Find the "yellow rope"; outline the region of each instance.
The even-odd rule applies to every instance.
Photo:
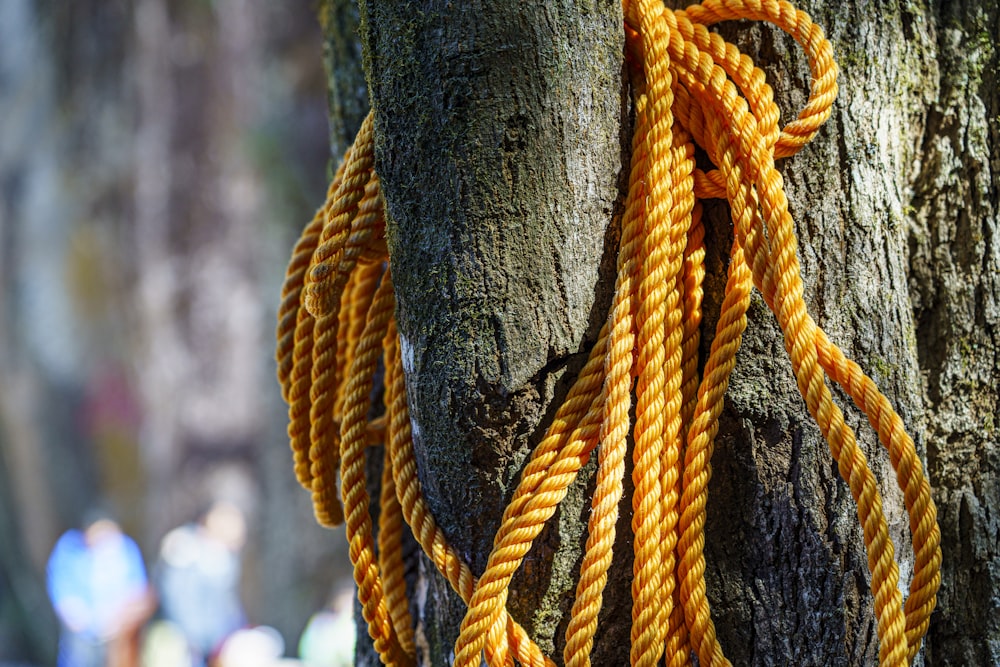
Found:
[[[660,0],[625,0],[623,7],[635,121],[628,191],[618,252],[615,292],[608,319],[584,367],[529,460],[500,524],[484,573],[477,579],[451,546],[424,502],[417,473],[401,360],[379,182],[373,168],[374,142],[370,115],[331,183],[326,202],[305,229],[291,256],[278,315],[277,375],[289,407],[289,432],[297,479],[312,492],[317,519],[326,526],[346,522],[356,583],[369,633],[384,665],[413,665],[417,660],[400,548],[406,528],[468,606],[455,647],[455,666],[479,665],[483,651],[490,666],[554,665],[505,610],[511,578],[596,447],[598,468],[580,577],[566,632],[564,664],[575,667],[589,666],[615,535],[631,431],[633,559],[631,665],[690,665],[692,651],[702,666],[729,665],[716,636],[705,585],[704,529],[714,436],[755,286],[778,319],[799,389],[855,499],[868,557],[882,665],[903,666],[914,659],[935,605],[941,556],[936,512],[918,455],[897,414],[872,381],[822,331],[806,310],[793,224],[774,161],[801,150],[828,117],[837,91],[832,47],[809,17],[786,2],[773,0],[706,0],[683,10],[667,11]],[[773,22],[804,47],[813,77],[809,100],[796,119],[782,129],[770,86],[750,58],[706,28],[720,21],[740,18]],[[866,415],[889,454],[910,520],[915,566],[905,607],[898,586],[898,568],[874,476],[825,380],[836,381]],[[705,368],[698,373],[705,248],[700,199],[725,197],[731,208],[734,234],[724,300]],[[364,476],[365,450],[375,442],[385,442],[377,549]],[[372,386],[380,355],[385,369],[384,416],[369,422]],[[694,166],[696,144],[718,168],[705,172]]]

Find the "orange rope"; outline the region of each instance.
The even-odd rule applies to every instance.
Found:
[[[589,656],[612,556],[619,502],[622,495],[629,424],[629,408],[631,385],[631,365],[634,343],[632,323],[635,308],[631,290],[639,269],[637,258],[643,211],[644,185],[639,176],[641,169],[633,169],[630,176],[628,205],[623,216],[621,244],[618,260],[618,276],[609,322],[609,348],[604,361],[605,380],[601,396],[602,418],[596,483],[588,526],[589,536],[586,544],[576,596],[566,636],[564,660],[567,667],[590,667]],[[636,165],[644,162],[647,125],[645,98],[639,97],[636,106],[636,125],[633,137],[633,160]]]
[[[415,651],[411,618],[404,574],[405,570],[402,547],[403,531],[403,515],[394,480],[391,448],[386,445],[384,453],[379,506],[378,560],[392,623],[398,633],[400,645],[406,653],[413,655]],[[396,381],[398,348],[394,342],[399,340],[394,318],[391,316],[382,345],[384,353],[384,402],[387,408],[396,402],[396,392],[404,391],[403,386]]]
[[[826,336],[806,310],[793,224],[774,161],[800,151],[828,117],[837,92],[832,47],[808,15],[778,0],[710,0],[672,12],[659,0],[624,1],[626,43],[635,115],[629,183],[618,253],[615,292],[608,319],[584,367],[529,460],[503,516],[483,573],[477,580],[449,542],[426,506],[417,473],[384,234],[383,203],[374,164],[373,126],[370,114],[331,184],[325,204],[306,227],[292,254],[278,315],[277,375],[289,407],[289,432],[297,478],[312,493],[318,521],[328,526],[345,522],[364,618],[382,662],[388,665],[414,665],[417,659],[401,555],[402,534],[407,528],[468,607],[455,647],[456,666],[479,665],[483,653],[491,666],[554,665],[505,609],[511,580],[583,465],[597,447],[598,469],[579,581],[567,628],[563,660],[567,666],[588,667],[611,559],[631,432],[633,556],[631,665],[690,665],[692,651],[704,667],[729,664],[716,635],[705,584],[704,529],[713,444],[730,376],[746,325],[752,286],[776,315],[799,389],[855,499],[868,557],[882,665],[903,666],[915,658],[936,602],[941,556],[936,512],[917,452],[900,419],[873,381]],[[813,79],[809,100],[796,119],[781,129],[771,87],[749,57],[706,28],[719,21],[741,19],[768,21],[790,34],[805,49]],[[915,563],[905,607],[898,586],[899,575],[876,481],[826,382],[836,381],[866,415],[888,453],[909,515]],[[729,201],[734,232],[724,299],[705,368],[698,372],[705,251],[700,199],[715,197]],[[385,445],[377,545],[364,478],[365,450],[380,439]],[[384,416],[370,421],[371,391],[380,354],[385,369]],[[706,172],[693,166],[696,145],[718,166]],[[634,395],[635,425],[629,426]]]

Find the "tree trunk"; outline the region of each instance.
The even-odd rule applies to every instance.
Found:
[[[608,2],[577,8],[568,3],[424,3],[418,11],[395,3],[363,2],[362,36],[379,141],[376,168],[384,184],[400,332],[421,481],[433,513],[456,548],[479,573],[531,445],[536,444],[603,321],[608,299],[598,299],[605,234],[619,198],[625,109],[622,83],[623,35],[620,5]],[[585,474],[554,524],[566,523],[566,531],[551,529],[528,559],[530,572],[510,598],[513,611],[549,653],[571,599],[580,551]],[[445,664],[465,608],[444,579],[428,574],[417,601],[417,615],[431,664]],[[628,647],[616,645],[617,657],[596,664],[619,664]]]
[[[608,252],[628,161],[629,112],[622,74],[623,35],[620,2],[453,2],[434,0],[408,4],[362,1],[361,32],[376,132],[376,162],[387,204],[389,243],[420,479],[432,511],[455,547],[481,573],[501,514],[531,447],[538,442],[606,315],[614,267]],[[808,307],[821,327],[878,382],[926,455],[944,537],[943,587],[921,662],[946,665],[1000,663],[1000,492],[996,418],[1000,364],[1000,252],[998,211],[1000,136],[996,2],[879,2],[799,2],[824,29],[835,46],[841,92],[829,122],[809,147],[780,166],[796,227]],[[798,392],[775,319],[756,295],[716,441],[707,523],[708,594],[725,653],[737,665],[865,665],[877,663],[878,646],[864,550],[854,502]],[[558,659],[574,589],[592,487],[586,469],[515,579],[509,607],[549,655]],[[787,123],[805,102],[810,80],[804,57],[790,38],[767,26],[741,22],[720,29],[767,72]],[[414,587],[421,664],[447,665],[465,607],[425,559]],[[627,664],[629,630],[630,506],[626,498],[593,661],[597,665]],[[842,394],[836,394],[879,480],[904,582],[913,574],[906,515],[887,457],[865,420]],[[731,227],[725,205],[712,204],[707,215],[706,333],[714,327],[724,287]]]
[[[923,430],[942,531],[944,566],[938,616],[931,625],[929,654],[935,665],[1000,664],[1000,423],[1000,140],[1000,50],[995,42],[1000,31],[1000,4],[995,0],[942,2],[929,13],[928,105],[919,108],[927,117],[919,139],[917,161],[907,184],[913,189],[908,215],[909,282],[925,408]]]
[[[355,0],[321,0],[317,11],[324,38],[323,54],[328,83],[328,110],[332,161],[334,168],[351,143],[369,109],[364,74],[361,62],[361,46],[358,38],[359,8]]]
[[[26,659],[41,663],[51,663],[55,657],[54,649],[57,632],[57,622],[46,597],[44,584],[32,566],[22,538],[23,533],[18,516],[11,508],[15,508],[15,498],[11,490],[11,466],[7,463],[4,448],[0,445],[0,664]]]

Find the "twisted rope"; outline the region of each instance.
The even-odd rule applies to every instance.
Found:
[[[901,420],[874,382],[829,339],[806,310],[794,226],[774,161],[800,151],[828,117],[837,92],[832,47],[808,15],[782,0],[706,0],[683,10],[667,11],[660,0],[625,0],[626,47],[635,116],[629,183],[618,251],[615,292],[608,319],[583,368],[528,462],[502,519],[485,570],[477,580],[426,507],[417,473],[400,350],[379,180],[374,171],[373,123],[369,114],[331,184],[326,202],[306,228],[292,253],[278,314],[277,375],[289,407],[289,434],[297,479],[312,492],[317,519],[326,526],[346,522],[354,574],[368,631],[384,665],[415,665],[416,655],[401,554],[403,531],[408,529],[468,607],[455,647],[456,666],[478,665],[484,653],[489,665],[554,665],[505,609],[511,580],[578,473],[597,447],[598,468],[580,577],[566,632],[564,665],[588,667],[610,565],[631,433],[633,565],[630,663],[634,665],[690,665],[692,651],[704,667],[729,664],[718,641],[705,586],[704,527],[714,439],[755,286],[778,320],[798,387],[854,497],[868,557],[882,665],[903,666],[914,659],[935,605],[941,556],[936,512],[916,449]],[[733,18],[769,21],[791,35],[806,51],[812,76],[809,100],[796,119],[782,128],[770,86],[752,60],[707,27]],[[916,566],[904,607],[898,585],[898,568],[874,476],[827,385],[835,381],[866,415],[890,457],[909,517]],[[734,233],[724,299],[705,368],[698,373],[705,248],[700,199],[723,198],[730,204]],[[368,445],[385,442],[377,549],[363,470]],[[385,369],[384,416],[369,421],[372,387],[380,356]],[[705,171],[694,167],[695,146],[701,147],[718,168]]]

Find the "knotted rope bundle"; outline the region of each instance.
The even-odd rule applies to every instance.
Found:
[[[413,665],[416,659],[400,549],[403,523],[468,606],[455,649],[455,666],[478,665],[483,651],[490,665],[553,665],[505,609],[511,578],[596,447],[598,468],[586,545],[563,657],[565,665],[588,666],[622,497],[628,436],[632,431],[634,565],[631,648],[632,665],[690,665],[693,651],[703,666],[728,664],[716,637],[705,586],[704,525],[713,441],[754,285],[778,319],[799,389],[855,499],[867,553],[883,665],[905,665],[916,655],[936,601],[941,554],[935,508],[915,448],[900,419],[873,381],[826,336],[806,310],[793,224],[774,160],[798,152],[828,117],[836,92],[832,47],[808,15],[782,0],[708,0],[679,11],[666,10],[660,0],[625,0],[624,10],[635,124],[628,195],[621,225],[615,292],[609,316],[583,368],[525,469],[496,535],[485,571],[477,580],[436,523],[422,497],[413,450],[378,177],[373,168],[372,116],[368,116],[329,188],[327,201],[304,230],[291,257],[278,316],[278,375],[289,410],[289,433],[298,480],[312,493],[317,520],[328,527],[345,521],[364,620],[384,664]],[[737,18],[770,21],[791,35],[807,53],[813,79],[808,103],[795,120],[779,130],[779,112],[760,68],[706,26]],[[835,381],[866,415],[887,450],[909,515],[915,570],[904,608],[897,566],[876,481],[826,382]],[[700,199],[725,198],[731,207],[734,235],[724,301],[706,365],[698,372],[704,249]],[[363,472],[367,445],[386,443],[377,549]],[[372,385],[380,356],[385,368],[384,416],[369,422]],[[718,168],[705,173],[694,166],[696,144]],[[629,427],[634,394],[635,424]]]

